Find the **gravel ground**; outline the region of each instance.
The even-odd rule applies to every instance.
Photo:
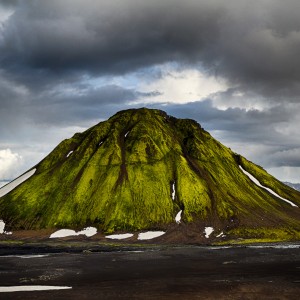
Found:
[[[50,291],[28,291],[24,292],[0,293],[0,299],[131,299],[281,299],[299,299],[300,291],[300,245],[287,245],[239,247],[200,247],[194,246],[172,247],[129,247],[124,248],[112,247],[91,247],[90,250],[79,247],[68,248],[64,247],[51,248],[51,252],[47,247],[30,247],[4,246],[0,247],[0,283],[1,287],[26,285],[69,286],[73,289]]]

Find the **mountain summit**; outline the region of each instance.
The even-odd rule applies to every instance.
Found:
[[[82,133],[77,133],[71,138],[63,141],[44,159],[31,170],[0,190],[0,216],[11,229],[74,228],[91,225],[106,232],[192,226],[196,227],[211,226],[221,232],[250,237],[254,231],[259,236],[297,237],[300,229],[300,193],[277,180],[260,167],[233,152],[217,141],[194,120],[173,118],[162,111],[142,108],[122,111]]]

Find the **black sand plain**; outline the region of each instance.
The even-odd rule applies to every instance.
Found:
[[[38,285],[71,286],[70,290],[0,293],[0,299],[112,299],[300,299],[300,244],[286,244],[251,246],[218,247],[202,246],[132,246],[128,245],[120,246],[98,246],[82,247],[78,244],[69,248],[65,245],[52,247],[33,245],[22,246],[1,244],[0,249],[0,286]],[[30,257],[26,255],[48,253],[47,256],[37,256]]]

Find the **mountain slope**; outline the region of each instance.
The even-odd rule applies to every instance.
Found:
[[[255,177],[263,185],[294,204],[300,207],[300,193],[277,180],[261,168],[236,154],[213,138],[196,121],[185,119],[176,119],[159,110],[140,109],[119,112],[108,120],[100,123],[84,132],[76,134],[71,138],[62,142],[43,160],[35,168],[34,175],[0,198],[0,216],[12,229],[32,229],[70,227],[74,228],[91,225],[107,232],[153,228],[160,228],[169,224],[175,224],[175,216],[182,210],[182,224],[207,224],[237,235],[251,235],[251,229],[259,229],[262,234],[274,234],[274,230],[285,231],[288,235],[297,236],[300,229],[300,209],[289,204],[265,189],[258,186],[241,170],[240,166]]]

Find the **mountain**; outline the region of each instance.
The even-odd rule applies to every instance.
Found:
[[[285,182],[283,183],[285,184],[299,191],[300,191],[300,184],[299,183],[295,183]]]
[[[175,230],[177,235],[183,236],[209,226],[215,230],[215,235],[229,235],[233,237],[253,237],[279,239],[300,239],[300,193],[269,175],[265,170],[232,151],[216,140],[194,120],[174,118],[159,110],[152,110],[143,108],[122,111],[82,133],[77,133],[71,138],[63,141],[44,159],[27,173],[0,190],[0,218],[4,220],[8,228],[15,229],[68,228],[80,228],[84,226],[94,226],[105,232],[153,229]]]

